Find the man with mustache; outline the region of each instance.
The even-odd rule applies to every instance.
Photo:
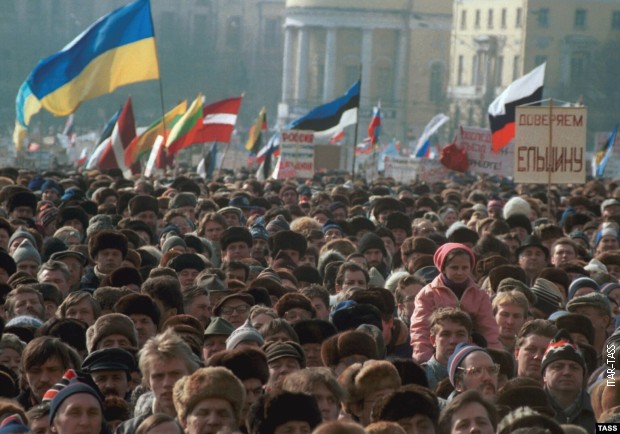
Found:
[[[495,364],[488,352],[483,348],[467,343],[462,343],[457,345],[448,363],[449,379],[455,390],[450,396],[449,400],[458,394],[470,390],[476,390],[487,400],[491,402],[495,402],[497,395],[497,385],[498,381],[499,365]]]
[[[117,396],[121,398],[126,398],[131,391],[130,388],[131,372],[136,370],[135,358],[132,354],[125,350],[120,348],[104,348],[106,349],[97,350],[88,355],[82,364],[82,370],[90,375],[101,392],[105,397],[112,396]]]

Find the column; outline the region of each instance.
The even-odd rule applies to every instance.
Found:
[[[307,27],[300,27],[298,33],[298,38],[296,72],[295,99],[298,104],[304,102],[307,98],[308,76],[309,39],[308,31]]]
[[[293,70],[294,53],[293,48],[293,31],[290,26],[286,26],[285,30],[284,41],[283,73],[282,82],[282,101],[285,103],[289,103],[291,99],[291,89]]]
[[[324,103],[334,98],[334,86],[336,79],[336,63],[337,41],[337,28],[328,28],[326,33],[324,69],[323,98]]]
[[[362,83],[361,94],[362,98],[368,99],[370,96],[372,73],[372,38],[373,34],[372,29],[363,29],[362,42],[361,62],[362,66]]]
[[[407,84],[406,83],[406,74],[408,59],[407,53],[408,49],[408,29],[400,29],[399,34],[396,57],[396,66],[394,86],[394,94],[393,98],[395,102],[400,101],[406,101]]]

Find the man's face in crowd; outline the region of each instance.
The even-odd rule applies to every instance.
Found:
[[[235,431],[237,428],[233,408],[229,401],[219,398],[208,398],[199,402],[187,415],[185,419],[180,421],[181,424],[184,429],[185,434],[215,434],[226,430]]]
[[[226,221],[228,227],[230,227],[241,226],[240,215],[235,212],[225,212],[227,213],[223,213],[223,216]]]
[[[91,376],[104,396],[117,396],[123,398],[125,397],[129,390],[129,385],[127,373],[121,370],[99,370],[101,371],[92,372]]]
[[[204,228],[205,236],[208,240],[215,241],[219,241],[221,237],[222,232],[224,231],[224,227],[219,223],[215,221],[210,221],[205,224]]]
[[[495,401],[497,390],[498,374],[496,370],[497,369],[491,357],[486,353],[482,351],[475,351],[467,356],[463,361],[460,366],[462,373],[461,380],[457,381],[455,389],[461,392],[469,390],[477,390],[486,398],[491,401]]]
[[[256,259],[261,260],[268,254],[268,243],[265,239],[255,238],[253,240],[253,245],[251,251],[251,256]]]
[[[571,261],[577,258],[576,250],[571,245],[567,244],[558,244],[554,247],[551,258],[551,263],[556,267],[560,265]]]
[[[346,291],[349,289],[354,287],[365,288],[367,287],[367,283],[365,275],[363,271],[357,270],[347,270],[344,274],[342,285],[342,291]]]
[[[36,293],[25,292],[15,295],[13,307],[14,317],[24,315],[33,316],[42,320],[45,320],[44,307],[41,303],[39,296]]]
[[[486,408],[478,402],[473,402],[464,406],[454,413],[451,420],[451,434],[465,434],[469,433],[484,434],[493,434],[495,431]]]
[[[575,308],[573,312],[584,315],[590,320],[593,326],[596,333],[599,334],[604,333],[608,326],[611,319],[608,315],[602,312],[595,307],[591,306],[580,306]]]
[[[378,267],[382,264],[383,260],[383,253],[380,249],[372,248],[368,249],[363,253],[365,257],[369,267]]]
[[[100,432],[103,419],[101,405],[95,397],[87,393],[79,393],[66,398],[59,407],[57,415],[53,422],[53,432],[65,434],[94,433]]]
[[[99,271],[104,274],[109,274],[117,268],[121,266],[123,260],[121,251],[117,249],[106,248],[98,251],[95,258],[95,262],[97,266]]]
[[[150,363],[148,377],[148,383],[155,396],[156,403],[158,410],[171,415],[177,414],[174,408],[172,393],[174,385],[179,379],[186,375],[190,374],[188,367],[184,360],[180,358],[166,359],[155,358]]]
[[[199,273],[198,269],[190,268],[186,268],[181,270],[177,273],[179,280],[179,282],[182,288],[186,288],[192,286],[195,280]]]
[[[33,209],[27,206],[18,206],[12,211],[10,215],[12,219],[32,219],[34,215],[34,213]]]
[[[152,337],[156,335],[157,331],[157,324],[155,324],[150,316],[142,314],[130,314],[129,316],[133,322],[138,334],[138,344],[141,348],[147,340]]]
[[[44,283],[51,283],[56,285],[60,291],[64,298],[66,297],[70,291],[70,287],[69,282],[66,278],[64,273],[59,270],[43,270],[39,276],[39,282]]]
[[[208,360],[213,355],[226,349],[226,341],[229,336],[221,335],[211,335],[205,337],[202,351],[204,360]]]
[[[514,339],[524,323],[526,319],[526,314],[524,311],[523,307],[516,304],[502,304],[497,307],[497,311],[495,315],[495,319],[499,327],[500,337],[507,339]]]
[[[70,277],[69,282],[70,287],[74,287],[79,284],[82,274],[83,268],[81,262],[77,259],[73,257],[64,257],[61,261],[65,263],[69,269],[70,273]]]
[[[84,299],[79,302],[74,304],[67,308],[65,315],[66,318],[71,318],[79,320],[85,323],[90,326],[94,324],[95,320],[94,312],[93,307],[89,299]]]
[[[324,383],[317,383],[315,386],[312,394],[316,400],[321,413],[323,422],[327,422],[333,420],[337,420],[339,415],[340,403],[336,396],[331,391]]]
[[[25,259],[16,264],[16,267],[17,271],[23,271],[36,278],[37,274],[40,265],[37,261],[33,260]]]
[[[66,367],[62,364],[61,359],[56,356],[52,356],[40,365],[33,366],[25,372],[25,377],[29,387],[36,401],[40,402],[45,392],[57,383],[61,379]]]
[[[522,345],[515,350],[515,355],[517,363],[517,377],[528,377],[540,381],[542,380],[541,369],[542,359],[551,339],[545,336],[532,334],[524,338]]]
[[[448,320],[444,320],[439,323],[436,334],[430,336],[430,342],[435,348],[435,357],[442,365],[447,365],[449,357],[453,354],[455,348],[459,343],[468,342],[470,337],[468,331],[465,326],[456,322]]]
[[[157,215],[154,211],[150,210],[146,210],[139,213],[135,215],[130,219],[142,221],[148,225],[154,232],[157,227],[158,221]]]
[[[558,360],[548,364],[543,375],[543,381],[546,387],[550,390],[552,394],[577,394],[581,389],[583,385],[584,375],[583,369],[579,363],[571,360]]]
[[[398,309],[401,316],[405,317],[410,319],[413,313],[415,306],[415,299],[417,295],[421,290],[423,288],[422,285],[413,283],[405,287],[400,290],[403,301],[397,305]]]
[[[209,323],[212,311],[212,306],[210,300],[209,294],[205,294],[197,297],[193,298],[189,304],[185,305],[185,313],[193,316],[199,320],[205,329]]]
[[[520,254],[518,258],[519,265],[523,270],[527,272],[536,273],[543,269],[547,265],[547,261],[543,250],[537,247],[526,247]]]
[[[606,251],[617,250],[620,246],[618,239],[612,235],[604,235],[600,240],[596,248],[596,253],[599,254]]]
[[[231,261],[238,261],[250,257],[250,252],[251,247],[243,241],[238,241],[229,244],[224,252],[223,260],[230,262]]]

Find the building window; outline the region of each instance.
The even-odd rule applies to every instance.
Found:
[[[464,62],[464,57],[463,55],[459,55],[458,60],[457,81],[457,85],[459,86],[463,85]]]
[[[521,74],[520,57],[521,56],[518,55],[514,56],[513,69],[513,76],[512,81],[513,81],[520,77]]]
[[[516,12],[516,16],[515,27],[517,28],[521,28],[522,26],[522,8],[517,8]]]
[[[478,67],[479,61],[478,56],[479,55],[475,54],[472,58],[472,72],[471,83],[473,86],[477,85],[478,77]]]
[[[392,99],[394,94],[393,83],[393,72],[392,68],[386,67],[380,67],[377,71],[378,85],[378,89],[380,98],[384,100],[388,100]]]
[[[612,19],[611,28],[614,30],[620,30],[620,11],[614,11],[612,14]]]
[[[280,48],[281,42],[282,29],[281,28],[281,19],[278,17],[274,18],[268,18],[265,20],[264,39],[265,48],[269,50],[276,50]]]
[[[547,8],[542,8],[538,10],[537,15],[537,20],[539,27],[548,27],[549,25],[549,9]]]
[[[438,62],[434,62],[431,67],[430,89],[429,96],[429,100],[433,102],[438,103],[442,102],[444,98],[444,68],[442,64]]]
[[[226,28],[225,39],[227,48],[234,49],[239,49],[241,46],[241,18],[238,16],[233,16],[228,18]]]
[[[467,11],[466,10],[462,10],[461,13],[460,28],[461,30],[465,30],[466,28],[467,15]]]
[[[577,29],[581,29],[585,28],[587,15],[586,10],[582,9],[578,9],[575,11],[575,15],[574,26]]]
[[[571,62],[570,76],[571,82],[575,83],[579,83],[583,82],[586,78],[587,71],[589,70],[590,58],[590,53],[585,51],[580,51],[572,53]]]
[[[507,27],[507,9],[505,8],[503,8],[501,12],[501,28],[504,29]]]
[[[494,85],[497,86],[501,86],[502,84],[503,68],[504,61],[504,57],[499,55],[496,59],[495,70],[495,74]]]
[[[489,9],[488,11],[487,22],[487,28],[492,30],[493,26],[494,17],[493,13],[493,9]]]
[[[480,28],[481,12],[478,8],[475,12],[475,28]]]

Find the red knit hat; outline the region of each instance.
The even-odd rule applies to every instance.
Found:
[[[438,270],[443,271],[445,259],[450,252],[456,249],[461,249],[465,251],[469,254],[471,261],[471,268],[473,269],[475,266],[475,255],[471,249],[464,244],[456,243],[445,243],[438,248],[434,255],[433,259],[435,266]]]

